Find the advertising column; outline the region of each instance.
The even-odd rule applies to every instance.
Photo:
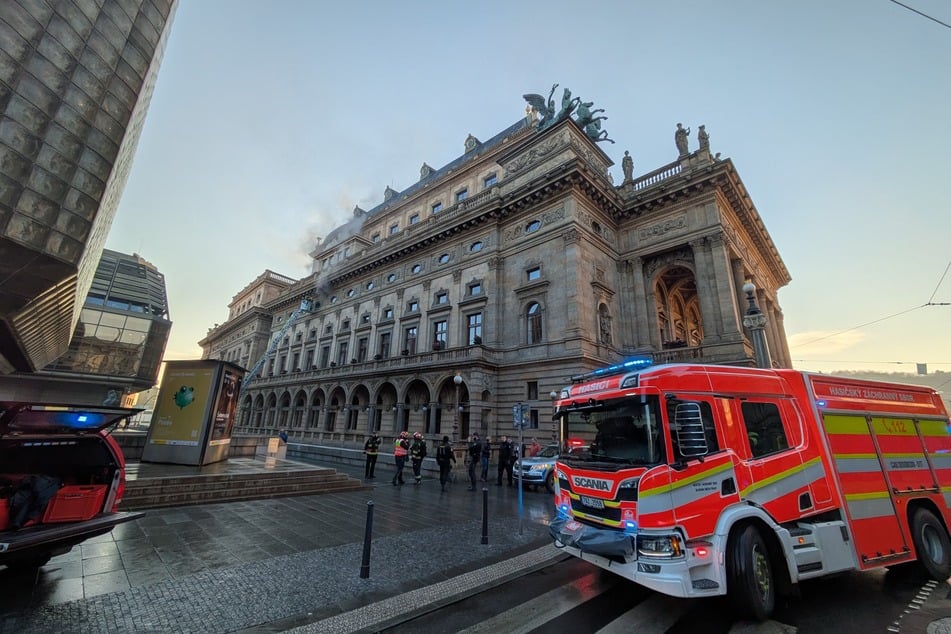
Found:
[[[238,393],[244,370],[238,366],[222,361],[203,360],[199,361],[173,361],[167,362],[142,458],[142,462],[157,462],[188,465],[202,465],[227,459],[229,451]]]

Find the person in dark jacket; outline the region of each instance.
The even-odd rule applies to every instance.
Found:
[[[364,450],[366,458],[365,465],[365,479],[375,479],[374,473],[380,446],[382,442],[378,432],[374,431],[369,438],[365,441]]]
[[[502,486],[503,473],[507,475],[507,481],[509,486],[513,486],[513,474],[512,470],[513,456],[513,446],[505,434],[501,438],[497,452],[498,465],[497,472],[497,486]]]
[[[409,452],[411,460],[415,483],[417,485],[421,484],[421,467],[423,460],[426,456],[427,452],[426,443],[420,432],[415,432],[413,436],[413,441],[410,447]]]
[[[488,472],[492,448],[491,447],[491,438],[487,435],[482,444],[482,448],[480,456],[481,470],[481,481],[486,483],[488,476]]]
[[[448,436],[444,436],[436,451],[436,459],[440,472],[440,477],[441,491],[445,492],[449,477],[452,468],[452,464],[456,461]]]
[[[482,444],[479,438],[478,434],[472,434],[468,445],[467,456],[467,464],[470,483],[468,490],[472,491],[476,490],[477,473],[476,469],[481,467],[481,460]]]

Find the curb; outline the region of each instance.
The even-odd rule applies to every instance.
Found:
[[[524,575],[568,558],[551,544],[444,581],[399,595],[326,619],[289,630],[296,634],[335,634],[365,632],[375,632],[398,625]]]

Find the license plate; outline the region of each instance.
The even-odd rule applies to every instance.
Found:
[[[600,509],[604,509],[604,504],[603,500],[586,496],[581,496],[580,499],[583,504],[588,507]]]

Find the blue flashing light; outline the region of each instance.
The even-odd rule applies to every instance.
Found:
[[[627,532],[637,532],[637,525],[636,521],[630,520],[626,520],[623,525],[624,531]]]
[[[569,506],[565,504],[564,504],[558,507],[559,516],[563,517],[568,517],[570,513],[569,512]]]
[[[826,405],[826,401],[824,400],[818,400],[817,402],[817,406],[820,407],[825,407]]]
[[[56,424],[71,429],[94,429],[101,426],[105,421],[104,415],[86,412],[86,413],[63,412],[57,414],[54,419]]]
[[[649,356],[634,356],[621,363],[598,369],[583,375],[572,377],[572,382],[578,382],[601,377],[615,375],[648,367],[653,364],[653,359]]]
[[[646,367],[654,363],[650,357],[634,357],[620,364],[613,365],[608,367],[593,371],[591,375],[595,376],[615,374],[634,369]]]

